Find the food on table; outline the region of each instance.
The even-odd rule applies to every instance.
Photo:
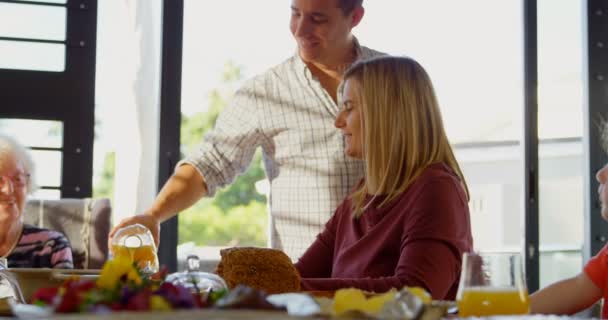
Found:
[[[238,248],[229,248],[220,251],[221,259],[216,271],[226,282],[229,288],[234,288],[241,283],[251,287],[263,290],[269,294],[292,292],[300,291],[300,276],[290,259],[286,254],[279,250],[266,248],[242,247]]]
[[[424,288],[420,287],[407,287],[407,290],[412,294],[420,299],[424,304],[428,304],[432,302],[432,298],[431,296]]]
[[[216,302],[215,307],[226,309],[281,309],[266,301],[267,294],[262,291],[243,285],[238,285],[227,294]]]
[[[394,289],[384,293],[372,293],[353,288],[347,288],[336,291],[333,299],[329,299],[325,297],[314,297],[319,305],[321,310],[320,314],[327,316],[350,317],[360,317],[385,319],[404,319],[435,320],[440,319],[445,316],[449,307],[453,306],[453,302],[443,301],[432,301],[429,294],[425,289],[418,287],[405,287],[400,290]]]
[[[386,302],[394,300],[397,292],[394,289],[383,294],[373,295],[368,298],[362,290],[353,288],[349,288],[345,289],[341,289],[336,292],[334,296],[333,309],[333,314],[338,315],[338,316],[349,311],[360,311],[369,314],[377,314],[382,308]]]

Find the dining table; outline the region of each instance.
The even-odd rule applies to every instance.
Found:
[[[290,320],[299,319],[303,320],[314,319],[324,319],[320,316],[316,317],[297,317],[288,315],[286,311],[252,310],[244,310],[200,309],[194,310],[182,310],[146,312],[116,312],[101,314],[82,313],[66,314],[56,314],[50,317],[44,317],[44,319],[69,320],[91,319],[92,320],[132,320],[136,319],[157,320],[182,320],[207,319],[211,320],[230,319],[254,319],[277,320]],[[11,316],[2,316],[0,319],[17,319],[17,317]]]

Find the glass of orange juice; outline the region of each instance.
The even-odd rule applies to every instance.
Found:
[[[113,237],[110,249],[111,256],[115,258],[118,257],[125,258],[136,264],[136,265],[143,273],[156,273],[159,269],[159,265],[156,247],[152,235],[148,228],[140,224],[135,224],[119,229]]]
[[[507,315],[527,314],[529,310],[529,299],[523,269],[521,254],[501,253],[484,254],[472,253],[465,253],[463,257],[461,275],[457,299],[459,316],[464,317],[476,316]]]

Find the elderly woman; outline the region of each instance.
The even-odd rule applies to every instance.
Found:
[[[59,232],[39,228],[24,224],[23,217],[25,204],[27,195],[34,191],[34,168],[33,163],[26,149],[11,138],[0,135],[0,227],[0,256],[7,259],[9,268],[73,268],[72,254],[68,239]]]
[[[454,299],[458,287],[462,254],[473,249],[468,206],[468,189],[445,133],[439,108],[431,82],[425,70],[411,58],[385,56],[356,63],[346,71],[341,89],[341,110],[335,123],[344,135],[347,156],[365,160],[365,177],[338,208],[321,233],[296,264],[302,278],[301,283],[303,290],[334,290],[348,286],[376,292],[407,286],[422,286],[436,299]]]

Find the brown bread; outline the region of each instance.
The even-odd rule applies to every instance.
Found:
[[[244,247],[236,247],[220,250],[221,260],[217,267],[216,273],[222,277],[231,289],[241,284],[265,291],[266,293],[271,294],[300,291],[300,275],[288,256],[283,252],[279,250],[266,248]]]

